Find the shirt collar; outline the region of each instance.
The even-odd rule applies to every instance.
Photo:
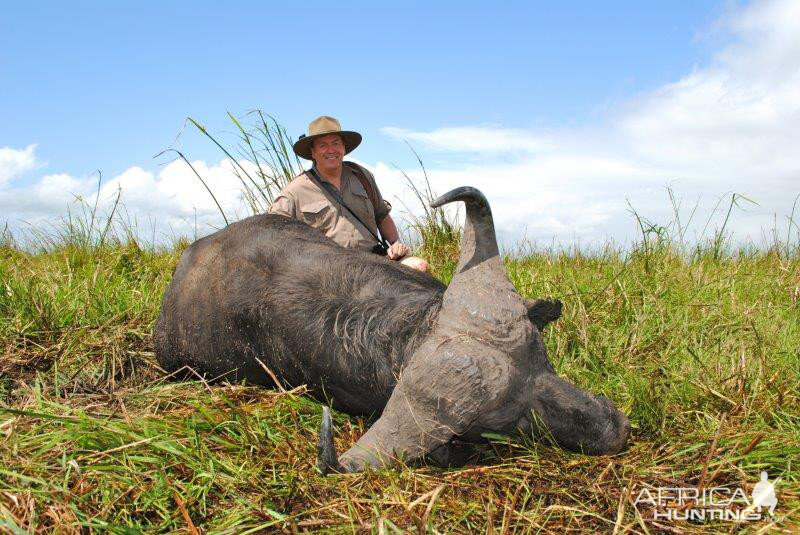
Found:
[[[348,166],[343,163],[342,166],[341,179],[342,189],[346,183],[349,184],[351,172]],[[319,178],[325,182],[330,183],[322,174],[317,167],[315,161],[312,165],[313,170],[314,170]]]

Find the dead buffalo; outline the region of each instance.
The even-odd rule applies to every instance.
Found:
[[[517,434],[546,433],[565,448],[590,454],[616,453],[624,447],[630,429],[628,419],[603,397],[595,397],[557,377],[550,363],[540,332],[546,323],[560,316],[560,302],[524,300],[510,283],[499,255],[490,207],[481,191],[463,186],[444,195],[431,204],[434,208],[457,200],[466,203],[466,217],[457,272],[448,288],[430,276],[369,253],[342,248],[316,230],[300,222],[275,215],[250,216],[192,244],[183,255],[164,298],[155,333],[155,351],[161,366],[172,372],[188,366],[207,377],[267,385],[274,384],[257,359],[287,385],[308,385],[313,396],[349,414],[381,416],[351,449],[338,458],[333,449],[329,415],[325,412],[319,452],[322,470],[354,471],[424,458],[447,462],[457,443],[481,442],[483,433]]]

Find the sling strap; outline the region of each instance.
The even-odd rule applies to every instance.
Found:
[[[350,168],[353,173],[365,189],[374,209],[374,213],[377,214],[379,210],[377,198],[374,190],[370,182],[367,178],[363,168],[354,162],[344,161],[343,164]]]
[[[307,171],[312,180],[316,181],[319,186],[323,188],[361,224],[377,242],[378,246],[388,250],[389,245],[387,241],[381,236],[376,235],[353,211],[344,201],[337,188],[330,183],[321,179],[316,170],[313,167]],[[371,186],[369,189],[365,183],[366,177],[362,180],[358,174],[354,173],[365,188],[372,202],[374,195]],[[373,200],[373,207],[375,206]]]

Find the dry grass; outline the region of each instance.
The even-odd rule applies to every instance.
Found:
[[[545,334],[550,355],[558,371],[589,390],[606,394],[631,417],[634,429],[632,447],[615,457],[590,457],[568,453],[540,443],[495,437],[466,468],[454,470],[419,467],[322,478],[314,470],[320,407],[296,390],[285,394],[244,385],[209,386],[201,382],[176,383],[166,380],[153,359],[151,332],[162,294],[181,249],[158,253],[121,243],[94,248],[59,247],[35,254],[7,248],[0,253],[0,332],[4,354],[0,367],[0,532],[141,532],[240,533],[264,531],[522,533],[607,532],[718,532],[797,529],[800,518],[800,487],[794,462],[800,452],[800,378],[798,293],[800,262],[772,253],[686,259],[667,248],[649,250],[646,270],[643,252],[597,256],[538,254],[506,261],[511,279],[525,296],[553,295],[565,300],[565,316]],[[641,487],[740,486],[750,493],[761,469],[769,470],[771,480],[784,471],[778,491],[781,524],[654,522],[651,509],[632,504]],[[364,432],[369,422],[336,414],[338,451],[344,451]],[[447,280],[453,262],[434,263],[435,272]]]
[[[321,409],[298,389],[283,393],[242,385],[208,385],[202,382],[171,383],[153,359],[152,330],[161,298],[186,241],[161,252],[141,247],[122,226],[98,220],[95,208],[65,222],[59,233],[37,234],[24,252],[4,229],[0,239],[0,533],[238,533],[314,531],[352,533],[669,533],[798,532],[800,523],[800,323],[800,253],[789,237],[766,251],[735,251],[726,242],[725,222],[707,243],[688,247],[674,197],[675,225],[656,226],[634,212],[643,240],[629,251],[608,248],[594,255],[545,250],[505,259],[508,273],[519,292],[526,297],[552,296],[564,300],[564,317],[544,333],[550,357],[558,372],[586,389],[609,396],[632,419],[633,435],[629,449],[614,457],[591,457],[569,453],[529,438],[492,437],[469,466],[451,471],[422,466],[322,478],[314,468]],[[633,503],[643,487],[741,487],[749,496],[761,470],[781,479],[777,487],[779,522],[655,521],[651,506]],[[237,128],[237,153],[255,166],[237,173],[252,211],[261,211],[296,170],[284,129],[257,110],[252,129],[230,116]],[[429,259],[435,275],[447,283],[456,265],[458,228],[438,210],[411,222],[421,240],[418,253]],[[335,414],[337,450],[344,451],[360,437],[370,422]],[[420,188],[411,185],[424,207],[434,195],[428,184]],[[195,120],[194,125],[230,156],[229,152]]]

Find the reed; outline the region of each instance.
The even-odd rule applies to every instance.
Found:
[[[455,470],[413,467],[323,478],[314,471],[320,407],[296,390],[283,393],[241,384],[208,385],[199,381],[177,383],[167,380],[152,356],[152,329],[162,297],[186,240],[162,251],[140,246],[134,241],[100,240],[105,221],[95,226],[94,241],[80,245],[66,229],[63,243],[49,242],[46,249],[26,252],[7,239],[0,251],[0,504],[0,531],[11,533],[161,532],[252,533],[267,531],[374,532],[664,532],[713,533],[735,529],[757,530],[770,524],[657,522],[648,508],[634,508],[631,501],[642,487],[711,485],[752,488],[762,468],[781,477],[778,512],[787,519],[768,528],[790,532],[800,521],[800,483],[795,460],[800,456],[800,259],[783,248],[749,252],[716,250],[713,245],[686,255],[677,243],[638,244],[630,250],[610,247],[597,254],[549,251],[505,259],[511,281],[525,297],[553,296],[564,300],[564,317],[545,332],[545,342],[556,370],[584,388],[608,397],[632,418],[633,440],[628,450],[614,457],[590,457],[564,452],[530,438],[520,441],[492,435],[474,464]],[[337,450],[344,451],[364,432],[370,422],[335,414]],[[455,266],[448,252],[432,250],[444,281]]]
[[[121,205],[104,216],[85,203],[53,229],[24,237],[0,234],[0,533],[247,533],[312,531],[330,533],[642,533],[797,532],[800,523],[800,335],[800,231],[791,215],[786,236],[773,232],[774,244],[761,249],[733,247],[726,228],[741,198],[731,193],[722,225],[709,224],[711,238],[690,243],[685,234],[695,210],[682,220],[679,200],[670,192],[675,220],[660,224],[630,208],[641,237],[630,248],[609,244],[593,252],[569,249],[532,250],[524,247],[504,258],[510,279],[523,297],[554,297],[564,301],[564,316],[544,333],[545,344],[557,372],[587,390],[605,395],[630,416],[633,430],[629,449],[613,457],[590,457],[561,451],[530,437],[520,440],[490,435],[474,463],[460,469],[409,467],[322,478],[314,468],[321,409],[298,388],[283,393],[242,384],[172,382],[154,360],[152,333],[162,297],[187,240],[177,239],[168,247],[142,246]],[[729,486],[751,491],[762,469],[782,478],[777,488],[779,522],[658,521],[648,506],[633,506],[641,488]],[[255,132],[239,121],[239,179],[254,212],[262,211],[297,170],[285,131],[266,115],[254,111]],[[454,216],[430,209],[410,223],[421,237],[418,251],[432,262],[434,274],[447,283],[456,267],[459,230]],[[367,430],[368,421],[335,413],[337,451],[345,451]],[[425,186],[409,185],[423,207],[435,196],[421,161]]]

